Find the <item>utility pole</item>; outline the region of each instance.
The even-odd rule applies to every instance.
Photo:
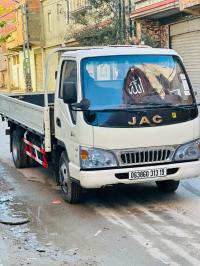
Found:
[[[125,43],[126,35],[126,9],[125,0],[118,0],[118,5],[119,27],[119,32],[120,40],[121,44],[124,44]]]
[[[124,0],[118,0],[118,4],[119,20],[119,29],[120,43],[123,44],[124,42]]]
[[[125,0],[122,0],[122,31],[123,39],[123,43],[125,43],[126,37],[126,11]]]
[[[133,28],[134,30],[133,26],[133,22],[131,18],[129,18],[129,34],[132,39],[133,35]],[[129,4],[128,11],[129,15],[132,11],[132,2],[133,1],[129,0]]]
[[[32,90],[31,72],[30,55],[30,45],[29,41],[28,22],[28,8],[26,4],[22,4],[21,6],[22,20],[23,41],[23,51],[24,59],[23,66],[25,82],[26,90],[27,92],[31,92]]]

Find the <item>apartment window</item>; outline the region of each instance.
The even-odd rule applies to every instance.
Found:
[[[52,15],[50,11],[48,14],[48,27],[50,33],[52,30]]]

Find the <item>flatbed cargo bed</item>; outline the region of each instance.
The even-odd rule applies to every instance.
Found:
[[[19,94],[0,94],[0,115],[1,115],[9,120],[21,125],[21,126],[41,135],[45,135],[45,127],[44,122],[45,116],[44,97],[43,93],[23,93]],[[53,121],[54,99],[54,93],[49,93],[48,96],[49,107],[50,111],[50,115],[51,133],[54,133]]]

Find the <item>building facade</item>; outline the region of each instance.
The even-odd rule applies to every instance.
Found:
[[[42,51],[43,55],[43,66],[45,66],[45,63],[48,56],[54,49],[60,47],[64,47],[65,43],[66,35],[69,34],[70,27],[69,8],[70,10],[69,1],[63,0],[41,0],[41,15],[42,21],[43,49]],[[49,85],[49,90],[55,90],[56,83],[55,74],[58,68],[59,54],[55,54],[53,58],[50,66]]]
[[[136,23],[136,31],[137,37],[145,43],[155,47],[171,48],[176,50],[182,57],[185,65],[190,77],[194,90],[199,92],[198,93],[197,99],[200,100],[200,0],[135,0],[135,9],[130,16]]]
[[[15,29],[15,25],[11,22],[15,19],[15,15],[14,12],[11,11],[11,9],[14,9],[15,5],[13,2],[5,0],[2,0],[0,4],[4,10],[1,15],[0,18],[1,21],[5,21],[6,23],[6,25],[2,28],[0,30],[0,34],[1,36],[5,36],[12,33]],[[9,80],[8,73],[9,75],[8,59],[7,55],[6,46],[5,44],[1,44],[0,51],[0,90],[4,90],[8,88],[9,86]]]
[[[128,16],[132,9],[134,0],[119,0],[119,2],[113,2],[112,8],[108,8],[106,4],[101,6],[97,9],[92,6],[88,0],[20,0],[16,1],[10,0],[3,0],[9,8],[12,4],[12,18],[11,23],[6,26],[6,34],[8,31],[11,35],[3,49],[6,56],[7,64],[6,74],[9,78],[8,86],[11,90],[34,91],[41,91],[43,88],[45,63],[48,56],[54,48],[84,45],[76,37],[75,33],[84,32],[90,30],[94,31],[99,28],[102,29],[107,27],[117,13],[121,21],[121,40],[125,42],[126,35],[127,31],[131,32],[132,21]],[[56,77],[55,72],[58,70],[59,54],[56,54],[53,59],[50,65],[49,86],[48,90],[55,90],[56,82]],[[88,23],[80,23],[80,17]],[[1,81],[5,80],[5,74]],[[116,14],[115,9],[119,8]],[[102,16],[97,13],[101,12]]]
[[[3,34],[11,33],[11,36],[3,47],[3,51],[6,57],[8,63],[7,64],[6,72],[9,79],[7,86],[11,90],[19,90],[26,91],[27,89],[26,83],[27,79],[27,65],[29,65],[28,69],[30,73],[30,82],[32,91],[41,91],[43,88],[43,80],[45,63],[49,53],[55,48],[59,47],[79,45],[71,36],[76,27],[76,16],[81,12],[83,12],[89,8],[89,1],[48,0],[23,0],[19,1],[5,0],[1,0],[5,3],[5,7],[12,7],[11,15],[5,16],[6,19],[10,19],[12,14],[11,21],[4,30]],[[55,72],[57,71],[59,58],[59,54],[56,54],[51,63],[49,79],[49,90],[55,90]],[[26,10],[21,10],[25,3],[26,5]],[[2,71],[4,71],[4,65],[2,63]],[[25,25],[27,22],[27,29],[25,29]],[[2,82],[6,78],[1,78]],[[4,60],[0,57],[2,61]]]
[[[10,33],[10,37],[7,41],[3,46],[3,50],[4,54],[7,59],[7,74],[9,82],[8,82],[7,86],[9,90],[35,91],[37,88],[37,84],[41,77],[37,75],[36,68],[38,52],[41,48],[41,44],[42,42],[41,35],[40,0],[26,0],[15,2],[6,0],[6,6],[10,8],[8,15],[5,11],[4,19],[6,19],[7,23],[2,34]],[[27,83],[29,85],[27,88]]]
[[[8,78],[7,65],[7,60],[6,56],[4,56],[3,50],[0,46],[0,91],[3,90],[5,90],[8,86],[8,82],[9,82]]]

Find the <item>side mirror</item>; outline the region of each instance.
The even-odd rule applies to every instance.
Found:
[[[90,102],[87,98],[83,98],[80,102],[72,105],[72,110],[75,111],[84,111],[88,110],[88,109],[90,106]]]
[[[63,85],[63,99],[64,103],[71,104],[76,103],[77,101],[77,93],[76,86],[74,82],[64,82]]]

